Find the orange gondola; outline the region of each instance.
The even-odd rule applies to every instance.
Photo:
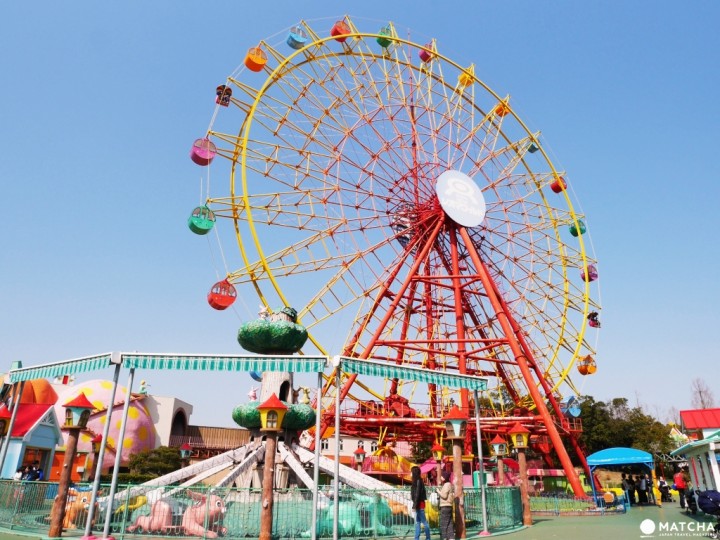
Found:
[[[596,363],[594,359],[591,355],[587,355],[578,361],[577,366],[578,372],[582,375],[589,375],[593,374],[597,371],[597,367]]]
[[[259,72],[263,69],[267,62],[267,56],[263,49],[258,46],[249,49],[244,61],[245,66],[250,70],[254,72]]]

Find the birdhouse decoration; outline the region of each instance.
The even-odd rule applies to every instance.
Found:
[[[358,469],[361,470],[365,459],[366,455],[364,448],[360,447],[358,447],[355,451],[354,453],[355,463]]]
[[[432,453],[434,458],[438,463],[442,461],[443,455],[445,451],[445,448],[437,442],[432,446],[431,451]]]
[[[0,410],[0,436],[4,437],[7,433],[9,429],[11,414],[7,408],[3,406]]]
[[[465,439],[468,417],[461,412],[459,408],[455,405],[450,410],[443,420],[445,422],[446,436],[447,439],[454,440]]]
[[[181,457],[184,460],[189,458],[191,454],[192,450],[192,446],[187,442],[185,442],[185,443],[181,445],[179,449]]]
[[[268,399],[257,407],[260,414],[261,427],[261,431],[280,431],[282,428],[282,423],[288,408],[277,396],[274,392]]]
[[[98,434],[96,436],[91,439],[91,442],[93,453],[97,454],[99,453],[102,446],[102,439],[103,441],[102,435]]]
[[[84,392],[82,392],[73,399],[62,405],[66,408],[65,421],[62,427],[64,429],[85,429],[91,412],[95,407],[88,399]]]
[[[511,438],[513,445],[516,449],[526,449],[529,445],[529,441],[530,431],[526,428],[520,423],[516,422],[512,428],[508,432]]]
[[[508,454],[508,448],[507,441],[502,437],[498,434],[491,440],[491,444],[493,448],[494,454],[498,457],[502,457]]]

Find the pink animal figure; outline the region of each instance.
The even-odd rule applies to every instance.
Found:
[[[126,531],[131,533],[136,531],[139,528],[143,532],[162,532],[172,525],[173,511],[171,503],[168,499],[162,499],[155,501],[152,505],[150,515],[139,516],[134,524],[126,528]]]
[[[227,529],[222,526],[222,517],[226,510],[225,503],[219,496],[212,494],[207,495],[193,492],[188,490],[187,495],[196,502],[193,505],[187,508],[183,516],[182,522],[182,526],[186,534],[200,537],[204,536],[208,538],[217,538],[219,532],[222,536],[227,533]],[[208,529],[205,529],[206,517],[206,511]]]

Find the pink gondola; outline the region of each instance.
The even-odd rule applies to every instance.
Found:
[[[217,154],[217,149],[214,143],[205,138],[195,140],[190,152],[190,157],[193,162],[199,165],[204,166],[209,165]]]

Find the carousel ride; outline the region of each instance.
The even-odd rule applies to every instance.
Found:
[[[204,169],[200,203],[187,221],[192,233],[216,238],[208,243],[225,265],[207,296],[211,308],[230,309],[238,298],[259,297],[263,316],[240,327],[239,340],[244,349],[265,354],[278,352],[274,338],[264,344],[248,330],[294,306],[291,322],[307,330],[307,342],[282,351],[344,356],[487,378],[488,389],[480,399],[483,437],[489,440],[519,421],[532,432],[531,445],[549,464],[558,462],[577,495],[585,494],[566,448],[571,446],[587,468],[579,442],[580,419],[568,413],[567,401],[581,393],[572,374],[589,375],[596,371],[595,353],[600,313],[597,265],[593,256],[585,217],[580,213],[567,175],[552,163],[539,132],[530,131],[507,96],[498,95],[479,78],[473,65],[461,65],[449,58],[435,38],[418,43],[400,35],[392,23],[378,29],[359,29],[349,17],[327,24],[302,22],[249,48],[242,65],[217,87],[214,112],[206,134],[193,143],[189,157]],[[339,396],[342,435],[376,439],[380,448],[399,441],[441,443],[442,419],[453,403],[472,419],[475,405],[467,390],[457,390],[393,378],[378,385],[356,374],[327,375],[322,391],[321,437],[331,433]],[[186,478],[222,465],[229,470],[217,483],[247,482],[264,449],[260,435],[246,447],[179,471]],[[313,483],[305,471],[312,454],[312,439],[298,429],[298,440],[280,440],[280,457],[304,486]],[[273,394],[294,405],[293,374],[262,374],[261,402]],[[387,485],[344,466],[341,481],[362,488]],[[210,174],[230,179],[220,193],[210,193]],[[472,453],[473,429],[469,429],[465,453]],[[334,464],[321,461],[329,473]]]

